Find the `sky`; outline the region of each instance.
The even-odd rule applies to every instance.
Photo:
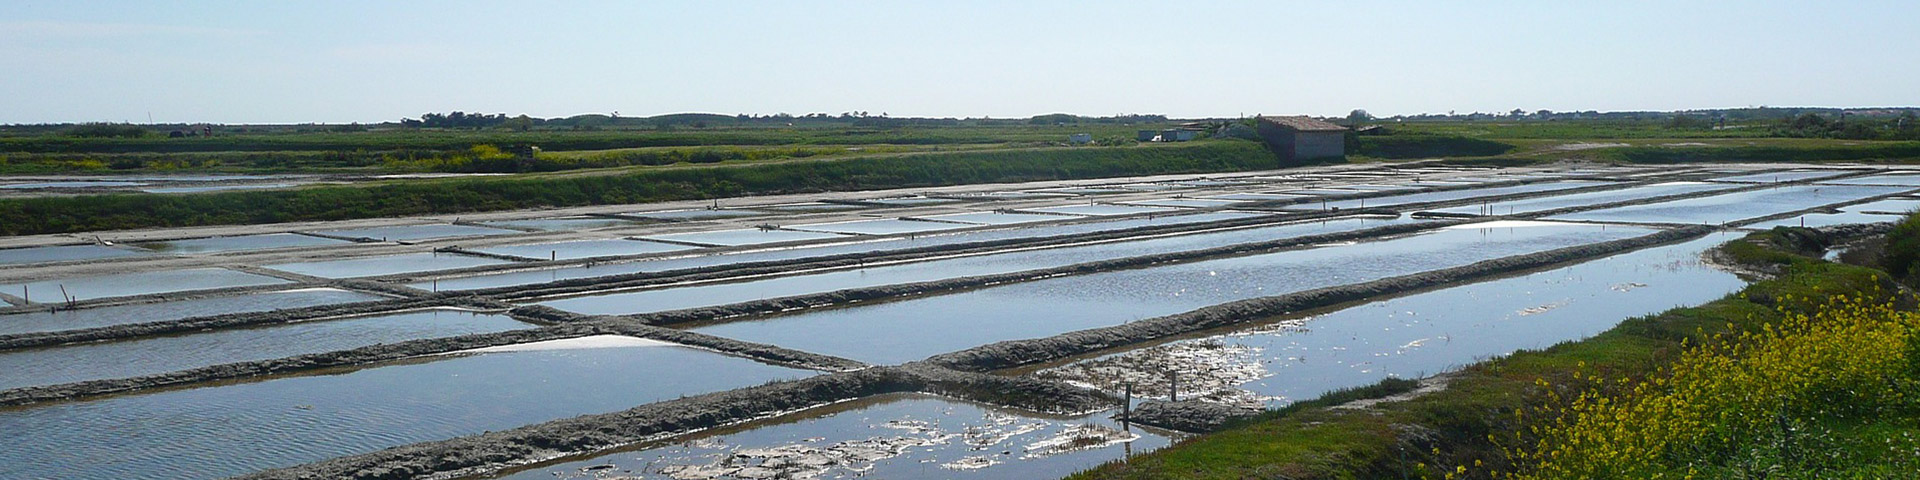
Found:
[[[1281,114],[1341,115],[1358,108],[1377,115],[1522,110],[1662,110],[1762,106],[1915,106],[1920,99],[1920,1],[1253,1],[1245,2],[1021,1],[366,1],[81,1],[7,0],[0,9],[0,123],[121,122],[144,123],[372,123],[452,110],[550,117],[617,112],[624,117],[686,112],[770,114],[863,111],[894,116],[1008,118],[1060,112],[1085,115],[1162,114],[1180,118]]]

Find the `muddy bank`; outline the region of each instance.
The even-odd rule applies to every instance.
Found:
[[[776,274],[800,270],[839,268],[877,263],[915,260],[929,257],[989,252],[1014,248],[1031,248],[1183,232],[1264,225],[1370,213],[1395,214],[1380,210],[1356,211],[1320,212],[1252,217],[1197,224],[1151,226],[1078,235],[1007,239],[912,248],[872,253],[851,253],[775,261],[745,262],[702,267],[562,280],[539,284],[466,290],[462,294],[523,298],[555,296],[754,275]],[[462,270],[435,272],[434,277],[444,278],[461,274],[491,273],[519,269],[488,266]],[[565,261],[542,264],[559,266],[579,266],[597,262]],[[662,254],[650,254],[622,259],[640,259],[658,257]]]
[[[1465,223],[1461,221],[1437,221],[1419,223],[1392,225],[1345,232],[1313,235],[1180,252],[1105,260],[1052,268],[852,289],[814,294],[774,298],[715,306],[631,315],[625,317],[648,324],[665,325],[698,322],[856,302],[898,298],[1068,275],[1081,274],[1268,251],[1307,245],[1347,241],[1409,233]]]
[[[1236,419],[1256,415],[1264,410],[1253,409],[1197,400],[1188,400],[1175,402],[1154,400],[1143,402],[1137,406],[1128,414],[1123,416],[1125,420],[1144,425],[1196,433],[1204,433],[1214,431]]]
[[[920,390],[926,393],[940,394],[984,403],[1015,407],[1038,412],[1061,414],[1082,414],[1118,407],[1120,399],[1099,391],[1057,382],[1025,377],[1016,377],[957,371],[923,363],[910,363],[897,367],[917,376],[926,383]]]
[[[1180,334],[1252,321],[1309,309],[1340,304],[1393,293],[1439,286],[1486,276],[1532,269],[1696,237],[1712,231],[1711,227],[1693,226],[1658,232],[1644,236],[1484,261],[1463,266],[1360,283],[1232,302],[1183,313],[1137,321],[1117,326],[1071,332],[1048,338],[1006,341],[932,357],[927,362],[958,370],[989,371],[1048,362]]]
[[[800,368],[827,371],[851,371],[870,367],[863,362],[832,356],[802,351],[766,344],[748,342],[693,332],[621,321],[599,323],[609,332],[713,350],[729,354],[746,357],[769,363]]]
[[[308,321],[332,317],[343,317],[447,306],[466,307],[479,306],[467,299],[452,298],[430,299],[401,298],[389,300],[295,308],[258,312],[227,314],[148,323],[130,324],[71,330],[0,335],[0,350],[49,346],[70,343],[109,340],[217,329],[263,326]]]
[[[566,455],[601,451],[674,435],[777,415],[823,404],[881,394],[913,392],[923,387],[925,380],[897,368],[876,368],[852,372],[837,373],[649,404],[621,412],[577,417],[503,431],[392,448],[373,453],[339,458],[295,467],[261,472],[236,478],[255,480],[312,479],[400,480],[432,476],[441,478],[480,473]]]

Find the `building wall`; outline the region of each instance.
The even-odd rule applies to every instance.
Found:
[[[1257,131],[1273,151],[1283,156],[1290,156],[1293,152],[1294,136],[1291,130],[1266,121],[1259,121],[1257,125]]]
[[[1293,160],[1320,158],[1340,157],[1345,155],[1344,149],[1345,143],[1344,132],[1295,132],[1293,144]]]

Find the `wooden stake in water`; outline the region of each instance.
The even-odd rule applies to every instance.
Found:
[[[1169,398],[1171,402],[1178,402],[1178,392],[1177,387],[1178,375],[1178,371],[1169,371]]]
[[[1122,421],[1124,430],[1130,431],[1131,413],[1131,401],[1133,385],[1130,383],[1124,383],[1124,395]]]

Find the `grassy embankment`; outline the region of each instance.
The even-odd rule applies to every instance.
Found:
[[[1305,408],[1279,412],[1118,464],[1106,465],[1072,478],[1208,479],[1257,478],[1510,478],[1517,472],[1533,478],[1644,478],[1651,473],[1684,474],[1689,466],[1711,478],[1734,478],[1760,467],[1791,477],[1912,471],[1920,428],[1920,403],[1912,388],[1920,379],[1920,350],[1912,315],[1829,305],[1828,298],[1844,296],[1866,306],[1894,303],[1889,274],[1875,269],[1823,262],[1792,252],[1789,230],[1777,228],[1731,244],[1723,251],[1741,264],[1780,274],[1719,301],[1627,321],[1593,338],[1488,361],[1454,372],[1444,390],[1364,409]],[[1703,429],[1697,417],[1663,416],[1647,412],[1723,412],[1743,420]],[[1871,334],[1883,344],[1866,349],[1850,336]],[[1687,432],[1691,435],[1622,435],[1634,431]],[[1590,468],[1555,470],[1544,461]],[[1765,398],[1739,395],[1748,392],[1772,394]]]
[[[496,171],[550,171],[559,169],[671,163],[677,161],[700,163],[785,156],[799,158],[837,154],[945,150],[988,147],[1019,148],[1065,144],[1068,134],[1089,133],[1098,138],[1132,138],[1133,129],[1159,126],[1077,125],[1025,125],[1017,126],[957,126],[881,128],[842,127],[677,129],[673,130],[537,131],[408,129],[350,132],[248,133],[182,138],[149,135],[136,138],[79,137],[54,133],[0,136],[0,174],[95,173],[174,171],[252,173],[269,172],[436,171],[474,171],[480,166],[494,167]],[[508,150],[516,146],[537,146],[545,152],[542,165],[472,162],[476,145]]]
[[[1101,147],[947,152],[707,166],[635,167],[615,174],[527,176],[400,181],[377,184],[178,195],[128,194],[0,200],[0,234],[13,235],[138,228],[328,220],[489,211],[514,209],[653,202],[773,194],[939,186],[977,183],[1055,180],[1180,173],[1226,172],[1277,168],[1277,160],[1259,143],[1226,140],[1129,147]]]
[[[1477,157],[1496,163],[1541,163],[1562,160],[1584,160],[1619,163],[1666,164],[1717,162],[1764,162],[1799,163],[1846,162],[1892,164],[1920,163],[1920,142],[1810,138],[1769,138],[1773,130],[1766,124],[1724,129],[1674,128],[1650,121],[1490,122],[1413,122],[1390,124],[1393,135],[1362,138],[1361,155],[1370,155],[1366,142],[1385,142],[1396,137],[1436,139],[1445,138],[1468,139],[1512,145],[1511,151],[1458,155]]]

